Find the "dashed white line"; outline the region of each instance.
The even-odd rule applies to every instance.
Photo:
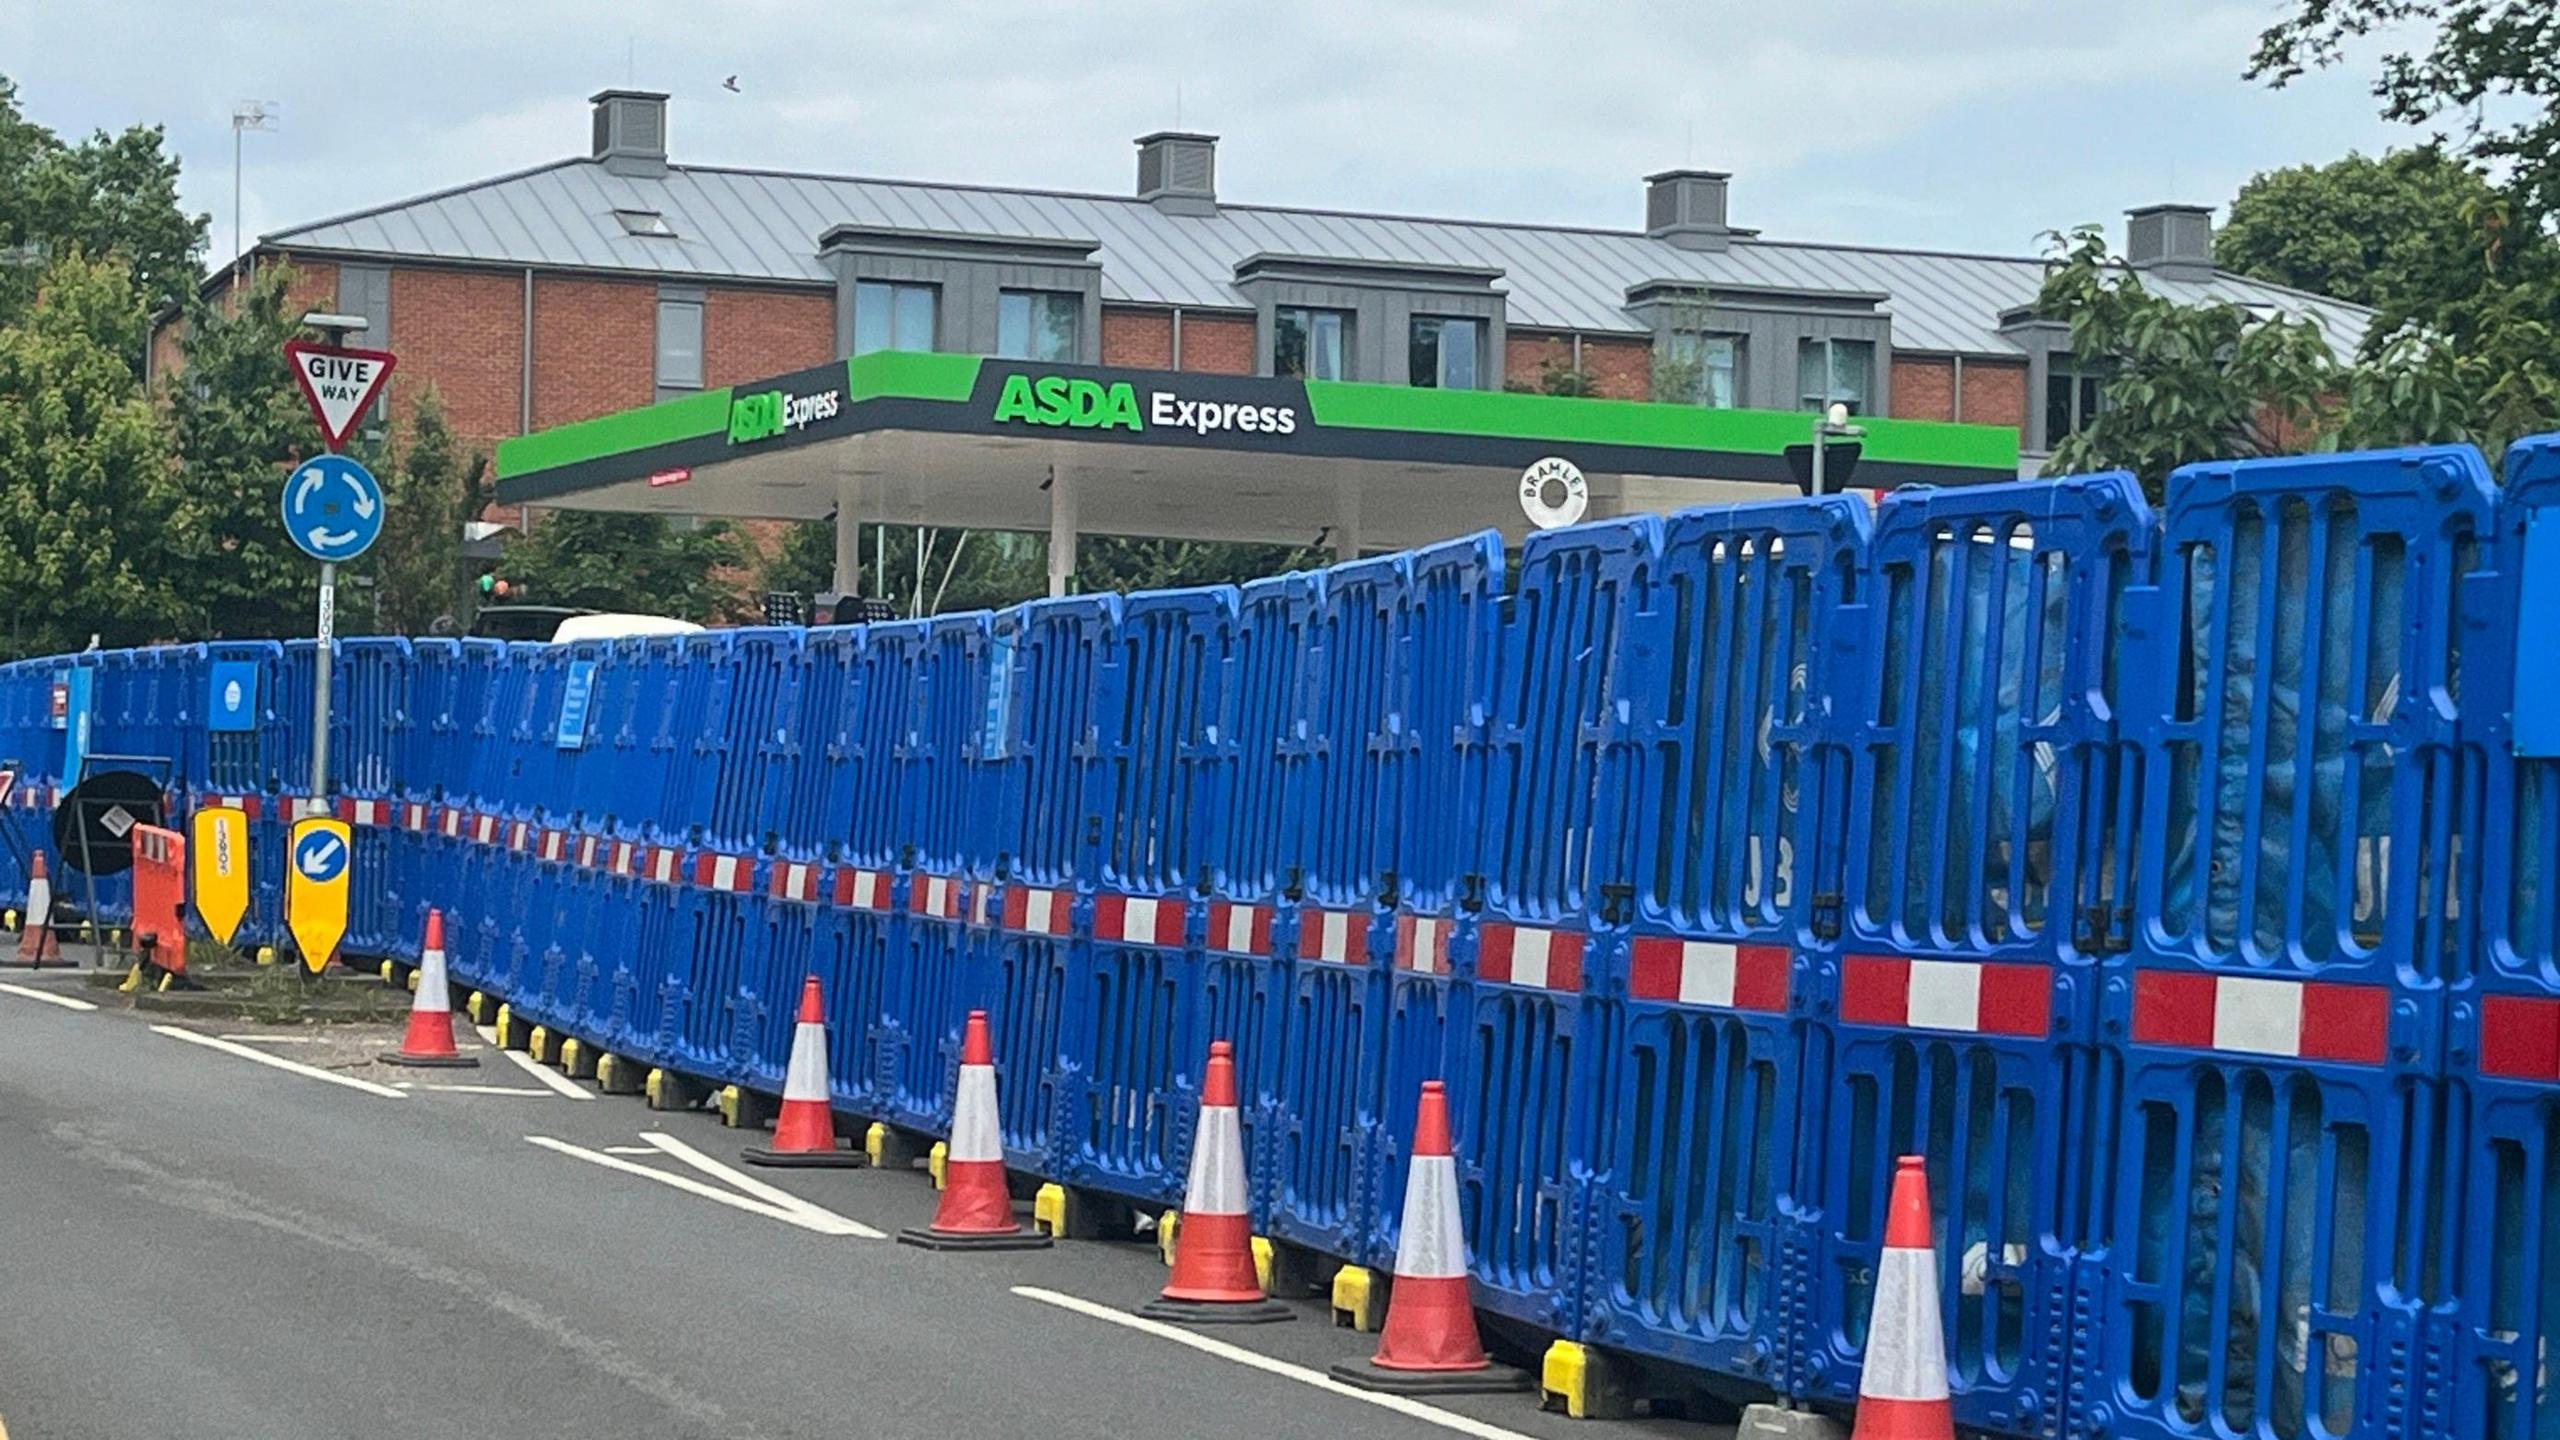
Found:
[[[246,1059],[265,1066],[386,1098],[405,1099],[408,1093],[392,1087],[289,1060],[243,1045],[173,1026],[156,1024],[150,1027],[153,1032]]]
[[[801,1207],[780,1207],[676,1173],[653,1168],[622,1158],[543,1135],[526,1135],[528,1143],[599,1166],[644,1178],[749,1213],[823,1234],[878,1236],[878,1232],[844,1219]]]
[[[539,1081],[550,1090],[566,1097],[579,1100],[592,1100],[596,1098],[594,1093],[586,1090],[566,1078],[542,1066],[523,1053],[510,1050],[499,1050],[496,1052]]]
[[[1014,1295],[1180,1344],[1195,1350],[1356,1401],[1388,1410],[1479,1440],[1531,1440],[1523,1434],[1403,1396],[1362,1390],[1343,1383],[1322,1372],[1079,1297],[1037,1287],[1011,1286]]]
[[[235,1033],[222,1035],[218,1038],[234,1042],[260,1044],[288,1045],[317,1043],[321,1037],[289,1035]]]
[[[420,1083],[414,1088],[439,1092],[484,1095],[549,1098],[550,1092],[541,1088],[461,1083]]]
[[[38,988],[8,983],[0,983],[1,992],[75,1011],[95,1011],[98,1007],[93,1003],[76,997],[56,994]]]
[[[829,1210],[714,1159],[672,1135],[661,1132],[644,1132],[642,1138],[647,1144],[689,1166],[779,1208],[790,1209],[848,1227],[842,1233],[873,1239],[885,1238],[884,1232]]]

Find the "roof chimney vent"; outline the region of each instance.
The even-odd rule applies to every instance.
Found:
[[[1137,196],[1169,215],[1212,216],[1217,213],[1214,178],[1216,135],[1165,131],[1142,136],[1135,142],[1139,151]]]
[[[1646,178],[1646,232],[1649,238],[1663,240],[1681,248],[1705,251],[1723,251],[1732,236],[1755,233],[1733,229],[1727,222],[1728,172],[1676,168]]]
[[[603,162],[610,174],[658,178],[667,172],[666,121],[667,93],[608,88],[592,95],[593,119],[592,157]]]
[[[2128,210],[2126,257],[2134,269],[2173,280],[2200,281],[2214,276],[2212,208],[2180,204],[2158,204]]]

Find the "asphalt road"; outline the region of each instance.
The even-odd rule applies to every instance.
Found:
[[[1215,1437],[1675,1436],[1722,1440],[1724,1428],[1655,1418],[1597,1426],[1541,1414],[1529,1395],[1451,1399],[1420,1410],[1387,1409],[1304,1381],[1302,1371],[1366,1353],[1372,1338],[1332,1328],[1312,1303],[1290,1324],[1196,1332],[1283,1362],[1280,1372],[1111,1321],[1164,1283],[1152,1249],[1139,1244],[1063,1244],[1043,1253],[939,1255],[844,1231],[844,1221],[890,1233],[929,1218],[934,1194],[920,1173],[754,1171],[835,1219],[760,1198],[644,1137],[653,1133],[730,1163],[742,1138],[711,1114],[652,1114],[635,1098],[569,1099],[491,1051],[479,1072],[342,1071],[348,1047],[243,1046],[375,1082],[463,1083],[542,1093],[381,1092],[325,1082],[153,1031],[154,1016],[64,1009],[0,987],[0,1431],[12,1440],[427,1440],[507,1434],[654,1437],[1038,1437],[1042,1440],[1211,1440]],[[0,984],[82,997],[71,983],[0,970]],[[597,1162],[594,1155],[691,1182],[691,1189]]]

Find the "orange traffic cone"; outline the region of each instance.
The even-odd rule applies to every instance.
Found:
[[[827,1058],[827,1041],[821,983],[814,974],[804,980],[772,1147],[746,1147],[741,1156],[747,1163],[765,1166],[813,1168],[853,1168],[866,1162],[863,1152],[838,1148],[834,1129]]]
[[[32,967],[63,959],[51,920],[52,896],[44,852],[35,848],[31,853],[28,882],[28,902],[15,959]]]
[[[1491,1393],[1529,1389],[1531,1377],[1525,1370],[1493,1366],[1483,1347],[1471,1302],[1457,1178],[1444,1084],[1433,1079],[1422,1083],[1406,1186],[1394,1273],[1378,1349],[1370,1362],[1344,1361],[1331,1368],[1335,1378],[1360,1388],[1406,1394]]]
[[[1171,1279],[1158,1299],[1138,1308],[1141,1316],[1190,1323],[1260,1323],[1289,1319],[1292,1311],[1264,1294],[1252,1256],[1245,1162],[1231,1042],[1213,1041],[1202,1087],[1198,1123],[1192,1146],[1186,1196],[1176,1235]]]
[[[426,919],[415,993],[401,1049],[385,1058],[389,1063],[425,1067],[478,1067],[478,1057],[461,1054],[456,1047],[444,949],[443,921],[440,909],[430,908]]]
[[[1883,1247],[1878,1264],[1853,1440],[1953,1440],[1954,1432],[1924,1157],[1904,1156],[1896,1168]]]
[[[934,1250],[1047,1248],[1052,1238],[1021,1226],[1015,1218],[1003,1160],[991,1039],[986,1011],[972,1009],[965,1025],[951,1134],[946,1149],[943,1189],[934,1219],[927,1226],[900,1231],[900,1242]]]

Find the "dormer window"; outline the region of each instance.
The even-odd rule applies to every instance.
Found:
[[[675,238],[676,233],[661,212],[646,209],[618,208],[613,212],[627,233],[634,236],[653,238]]]

